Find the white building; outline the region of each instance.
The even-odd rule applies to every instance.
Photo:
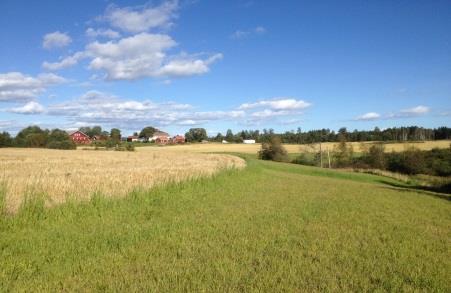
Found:
[[[243,143],[246,144],[254,144],[257,142],[255,140],[251,139],[246,139],[248,140],[243,140]]]

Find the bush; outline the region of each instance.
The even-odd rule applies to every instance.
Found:
[[[398,153],[392,153],[387,155],[388,170],[394,172],[398,172],[411,175],[415,174],[419,174],[421,173],[425,174],[426,168],[425,152],[419,150],[414,148],[410,148],[404,152]]]
[[[259,160],[260,159],[265,160],[269,160],[281,162],[286,162],[288,161],[288,157],[286,149],[282,146],[281,141],[282,140],[278,137],[276,136],[271,139],[269,143],[262,143],[261,149],[258,153]]]
[[[48,137],[48,141],[46,147],[52,149],[76,149],[76,145],[65,131],[59,129],[55,129],[50,132],[50,133]]]
[[[52,141],[47,144],[47,148],[52,149],[59,149],[68,150],[72,150],[76,149],[76,144],[72,141]]]
[[[368,150],[364,151],[364,152],[361,158],[357,159],[358,162],[361,162],[361,166],[365,166],[368,168],[378,169],[382,170],[386,169],[386,161],[385,146],[382,144],[373,144]]]
[[[308,158],[310,157],[303,153],[302,153],[294,159],[293,158],[292,163],[297,164],[312,166],[313,166],[317,165],[315,159],[313,158]]]
[[[338,145],[334,150],[333,155],[334,162],[334,166],[339,168],[351,166],[353,162],[353,154],[354,154],[352,145],[348,145],[344,139],[342,139]]]

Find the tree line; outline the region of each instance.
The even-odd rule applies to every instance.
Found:
[[[407,127],[395,127],[382,130],[376,126],[373,130],[357,130],[349,131],[344,127],[340,128],[337,132],[329,129],[323,129],[304,131],[300,128],[295,131],[287,131],[283,133],[275,133],[273,129],[253,130],[243,130],[234,134],[229,128],[225,135],[219,132],[216,136],[210,137],[210,140],[218,142],[225,140],[228,142],[234,142],[239,143],[246,139],[253,139],[260,143],[266,142],[270,142],[273,136],[279,136],[282,143],[305,144],[320,142],[338,142],[342,136],[349,142],[374,141],[413,141],[436,140],[451,139],[451,128],[447,127],[430,128],[426,128],[415,126]]]
[[[372,130],[358,130],[348,131],[346,127],[341,128],[336,132],[329,129],[323,129],[304,131],[300,128],[295,131],[287,131],[283,133],[276,133],[273,129],[253,130],[243,130],[235,133],[230,129],[226,131],[225,135],[219,133],[215,136],[208,137],[207,132],[205,128],[192,128],[184,134],[187,142],[201,142],[206,140],[216,142],[221,142],[224,140],[230,142],[240,143],[247,139],[253,139],[259,143],[270,142],[274,136],[278,136],[282,143],[305,144],[320,142],[338,142],[342,136],[348,142],[371,141],[411,141],[434,140],[451,139],[451,128],[447,127],[429,128],[414,126],[409,127],[395,127],[382,130],[376,127]],[[54,130],[42,129],[37,126],[30,126],[23,129],[13,138],[8,132],[0,132],[0,147],[16,146],[17,147],[31,147],[74,148],[74,145],[65,131],[60,129],[52,129]],[[91,137],[98,136],[104,141],[110,144],[115,144],[121,140],[121,130],[117,128],[113,128],[109,131],[103,130],[101,126],[94,126],[92,127],[81,127],[78,129]],[[139,133],[135,131],[134,135],[144,138],[150,138],[158,129],[152,126],[146,126]]]

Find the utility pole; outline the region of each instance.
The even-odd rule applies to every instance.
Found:
[[[327,149],[328,160],[328,164],[329,170],[331,168],[331,164],[329,150],[329,146]]]
[[[323,167],[322,152],[322,144],[320,140],[320,167],[322,168]]]

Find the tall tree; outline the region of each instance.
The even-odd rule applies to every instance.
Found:
[[[192,128],[185,134],[185,138],[187,141],[194,142],[200,142],[207,139],[208,137],[205,129],[203,128]]]
[[[146,126],[148,127],[144,127],[139,134],[139,137],[142,138],[148,138],[146,139],[153,137],[153,134],[158,131],[158,129],[151,126]]]
[[[121,132],[120,130],[116,128],[112,128],[110,132],[110,136],[113,141],[120,141],[121,139]]]

